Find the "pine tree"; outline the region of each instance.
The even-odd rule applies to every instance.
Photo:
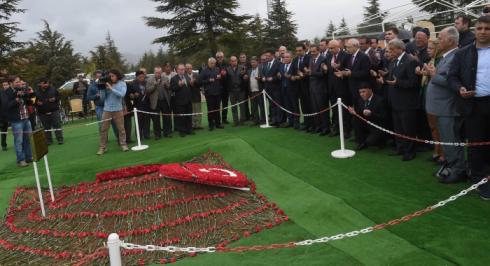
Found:
[[[341,23],[339,24],[338,31],[336,35],[337,36],[342,36],[351,35],[351,33],[348,27],[347,22],[346,23],[344,16],[341,20]]]
[[[14,39],[17,32],[21,31],[17,22],[10,21],[11,16],[15,14],[25,12],[25,10],[17,7],[20,1],[21,0],[1,0],[0,3],[0,70],[5,69],[9,63],[11,59],[8,57],[8,53],[12,51],[13,49],[21,47],[23,43],[15,41]]]
[[[96,46],[94,51],[90,51],[91,57],[91,61],[96,65],[98,69],[105,70],[109,70],[114,68],[126,73],[127,67],[126,63],[123,58],[109,32],[106,37],[106,43]]]
[[[74,52],[73,46],[71,41],[67,41],[64,36],[60,32],[52,30],[48,22],[44,20],[44,29],[37,33],[37,38],[30,42],[30,48],[36,53],[32,63],[45,68],[44,73],[41,75],[48,78],[54,86],[60,86],[69,78],[74,77],[80,70],[81,62],[81,58],[80,54]]]
[[[334,35],[333,34],[337,29],[336,27],[330,19],[330,21],[326,31],[326,36],[324,37],[329,38],[330,38]]]
[[[282,45],[291,48],[296,44],[297,40],[296,34],[297,32],[297,26],[296,22],[292,19],[293,13],[286,8],[286,0],[272,0],[272,9],[267,20],[267,24],[265,30],[265,44],[272,48],[277,48]]]
[[[264,46],[265,40],[265,27],[263,19],[261,18],[259,14],[256,14],[253,18],[251,22],[249,24],[249,34],[247,44],[249,45],[248,49],[247,49],[249,53],[256,55],[260,54],[266,47]]]
[[[382,24],[383,20],[386,15],[385,13],[381,12],[379,0],[368,0],[368,6],[364,8],[364,22],[358,25],[358,33],[362,34],[365,33],[378,33],[382,31]]]
[[[440,12],[452,9],[451,7],[448,7],[448,3],[455,5],[459,7],[464,7],[475,1],[471,0],[444,0],[445,3],[435,2],[427,4],[428,3],[420,3],[423,1],[415,0],[411,0],[414,4],[420,7],[423,6],[422,10],[429,13],[433,13]],[[430,19],[436,26],[445,24],[454,23],[455,16],[459,15],[459,13],[451,12],[448,12],[440,14],[434,16]],[[473,10],[473,13],[480,14],[479,6],[476,10],[471,8],[470,11]]]
[[[235,15],[234,11],[239,7],[238,0],[151,0],[160,4],[155,9],[164,15],[161,17],[145,17],[147,25],[159,29],[164,29],[168,34],[157,39],[153,42],[166,45],[176,53],[182,56],[188,56],[193,55],[196,51],[200,51],[204,50],[208,56],[215,53],[219,48],[220,44],[226,45],[226,37],[234,32],[234,30],[246,21],[249,17],[245,15]]]

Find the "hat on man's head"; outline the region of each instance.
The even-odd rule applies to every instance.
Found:
[[[430,30],[427,28],[423,28],[421,29],[417,32],[421,32],[427,35],[427,37],[430,37]]]

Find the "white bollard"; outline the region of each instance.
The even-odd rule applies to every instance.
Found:
[[[266,94],[265,88],[263,91],[263,97],[264,105],[265,115],[266,123],[267,124],[259,126],[262,128],[272,128],[269,123],[269,113]]]
[[[344,129],[343,122],[343,106],[341,98],[338,98],[337,104],[339,120],[339,129],[340,135],[341,149],[339,150],[334,151],[331,153],[332,157],[340,159],[344,159],[353,157],[356,154],[355,151],[345,149]]]
[[[47,216],[46,215],[45,209],[42,192],[40,182],[38,168],[37,162],[33,162],[34,169],[36,182],[37,186],[37,187],[39,198],[41,210],[43,217]]]
[[[107,245],[109,253],[109,258],[110,266],[122,266],[121,252],[120,248],[121,246],[121,242],[119,238],[118,234],[114,233],[111,233],[108,238]]]
[[[45,155],[44,158],[45,165],[47,177],[50,191],[51,199],[52,202],[55,202],[55,200],[53,188],[52,184],[50,171],[48,161],[47,155]]]
[[[147,149],[150,147],[147,145],[142,145],[141,140],[139,125],[138,116],[138,111],[136,107],[135,106],[133,113],[134,111],[134,117],[136,129],[137,140],[138,146],[133,147],[132,150],[135,151],[142,151]]]

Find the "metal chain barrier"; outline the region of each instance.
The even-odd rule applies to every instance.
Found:
[[[348,238],[352,238],[390,227],[407,222],[413,219],[424,215],[437,209],[445,206],[452,202],[453,202],[475,190],[489,182],[490,177],[486,177],[479,182],[451,197],[436,204],[398,219],[391,220],[391,221],[362,229],[316,239],[311,239],[298,242],[291,242],[283,244],[261,245],[255,246],[230,248],[224,247],[207,247],[203,248],[195,247],[158,246],[154,245],[140,245],[129,243],[121,242],[120,247],[129,250],[142,250],[150,252],[159,251],[173,253],[179,252],[184,253],[204,253],[227,252],[236,252],[259,251],[277,249],[294,248],[300,246],[308,246],[336,241]]]
[[[426,144],[446,146],[459,146],[463,147],[486,146],[490,146],[490,141],[474,143],[441,142],[437,141],[429,140],[425,140],[400,134],[382,127],[366,119],[360,115],[356,113],[357,114],[351,114],[356,117],[360,120],[377,129],[383,132],[401,139],[404,139],[410,141]],[[346,109],[350,108],[344,104],[341,105]]]
[[[263,92],[267,97],[273,103],[279,108],[285,112],[292,115],[300,117],[302,116],[307,117],[311,117],[319,115],[329,111],[339,105],[337,103],[325,109],[318,112],[309,114],[305,114],[295,113],[289,110],[282,106],[276,101],[264,90]]]
[[[144,111],[138,110],[138,114],[139,113],[158,116],[162,115],[163,116],[195,116],[213,113],[217,112],[221,112],[221,111],[230,109],[236,107],[256,98],[262,95],[262,93],[260,93],[256,95],[248,98],[235,104],[226,106],[226,107],[213,110],[205,112],[193,113],[186,114],[164,113],[160,113]]]

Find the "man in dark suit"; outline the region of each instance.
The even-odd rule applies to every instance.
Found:
[[[340,49],[340,43],[336,40],[331,40],[328,45],[330,52],[328,57],[326,58],[325,62],[328,66],[328,83],[330,102],[332,106],[336,104],[338,98],[341,98],[343,103],[350,106],[352,103],[351,96],[349,88],[348,79],[344,78],[341,71],[347,67],[348,61],[350,56],[345,52]],[[334,137],[339,135],[338,110],[336,106],[332,111],[332,119],[333,124],[330,136]],[[348,111],[343,108],[344,112],[344,129],[346,138],[349,138],[351,129],[350,116]]]
[[[325,63],[325,58],[320,55],[319,47],[314,44],[310,46],[311,59],[309,67],[305,67],[304,72],[309,76],[310,84],[310,93],[312,106],[312,110],[315,114],[327,108],[329,99],[328,94],[328,90],[326,82],[326,74],[328,70],[328,67]],[[314,117],[314,122],[316,133],[320,133],[321,137],[330,134],[329,112],[325,112]]]
[[[303,43],[298,43],[295,48],[296,52],[296,57],[292,63],[292,74],[298,88],[298,97],[301,104],[301,111],[303,114],[307,114],[311,113],[311,99],[309,91],[309,79],[305,76],[303,72],[305,67],[309,61],[309,56],[305,54],[306,48]],[[314,126],[313,121],[311,117],[304,117],[304,126],[300,129],[310,132],[314,132]]]
[[[470,30],[471,26],[471,18],[467,16],[463,15],[460,15],[456,17],[454,26],[456,27],[460,35],[459,40],[459,47],[464,47],[471,44],[475,41],[475,34]]]
[[[224,59],[225,57],[224,53],[220,51],[219,50],[216,54],[216,66],[219,70],[221,77],[222,78],[218,81],[220,82],[223,89],[221,91],[221,102],[222,112],[221,116],[223,124],[230,124],[227,120],[228,111],[225,107],[229,106],[229,91],[227,87],[226,73],[226,69],[228,66]]]
[[[192,120],[191,116],[179,116],[179,114],[188,114],[192,113],[192,99],[191,84],[191,80],[189,76],[185,74],[185,66],[181,63],[177,68],[177,75],[172,78],[170,84],[172,90],[175,94],[175,99],[176,125],[176,129],[180,132],[180,136],[184,137],[187,135],[194,135],[192,128]]]
[[[387,111],[384,100],[379,96],[375,95],[369,83],[366,83],[361,85],[359,92],[360,97],[353,107],[349,107],[349,111],[352,115],[357,114],[369,121],[378,125],[383,126],[385,125]],[[378,146],[382,147],[384,143],[384,136],[383,132],[356,118],[353,121],[356,140],[358,145],[356,150],[362,150],[371,146]]]
[[[284,107],[288,110],[294,113],[299,113],[298,88],[297,84],[292,75],[293,71],[292,64],[292,56],[291,52],[287,51],[283,55],[282,59],[283,63],[281,66],[280,75],[281,73],[281,92],[283,99]],[[291,114],[287,114],[283,111],[284,119],[285,121],[287,116],[287,122],[283,123],[281,127],[293,127],[298,130],[300,126],[299,121],[299,116]]]
[[[204,94],[206,98],[207,109],[209,113],[208,116],[208,120],[209,130],[212,131],[216,128],[221,129],[225,128],[221,124],[220,111],[219,111],[221,99],[221,92],[222,88],[220,80],[221,80],[221,76],[219,68],[216,67],[216,58],[209,58],[207,67],[202,70],[199,77],[199,82],[203,87]]]
[[[390,94],[390,101],[392,105],[392,111],[394,126],[396,132],[410,137],[416,137],[417,131],[417,112],[421,107],[421,100],[420,93],[421,85],[420,76],[416,75],[415,70],[419,64],[417,60],[405,52],[405,44],[400,39],[396,39],[389,42],[388,48],[391,54],[394,59],[391,64],[389,76],[386,82],[389,86]],[[395,154],[403,155],[403,161],[409,161],[415,158],[416,151],[414,142],[397,139],[397,150]]]
[[[227,74],[226,79],[229,97],[232,105],[242,102],[245,98],[245,92],[243,86],[243,77],[245,74],[242,69],[238,65],[238,60],[236,56],[230,56],[230,65],[226,69]],[[236,127],[240,124],[243,124],[245,120],[245,104],[241,103],[239,106],[232,107],[233,122],[233,126]],[[240,112],[240,115],[238,115],[238,108]]]
[[[276,102],[282,106],[281,86],[280,73],[280,69],[281,63],[274,58],[275,52],[274,50],[269,50],[265,52],[268,62],[264,66],[262,70],[262,81],[264,85],[265,90],[270,97]],[[282,118],[282,112],[278,106],[271,101],[271,110],[272,126],[280,126]]]
[[[476,39],[474,44],[465,47],[456,52],[449,71],[448,78],[450,88],[454,91],[459,92],[458,103],[458,108],[465,117],[465,133],[470,143],[489,141],[490,137],[490,77],[488,69],[490,68],[490,16],[482,16],[476,21],[475,30]],[[488,176],[487,165],[488,155],[488,151],[487,147],[479,146],[472,146],[468,148],[468,162],[470,178],[471,182],[476,183],[480,182],[484,177]],[[478,188],[481,198],[485,200],[490,200],[490,185],[486,184]]]
[[[370,82],[371,80],[370,69],[371,71],[371,64],[368,56],[361,51],[359,41],[356,39],[351,39],[347,41],[346,46],[347,51],[350,56],[347,66],[347,68],[342,71],[342,75],[344,78],[348,78],[349,83],[349,87],[353,101],[357,101],[359,97],[358,90],[362,83]]]

